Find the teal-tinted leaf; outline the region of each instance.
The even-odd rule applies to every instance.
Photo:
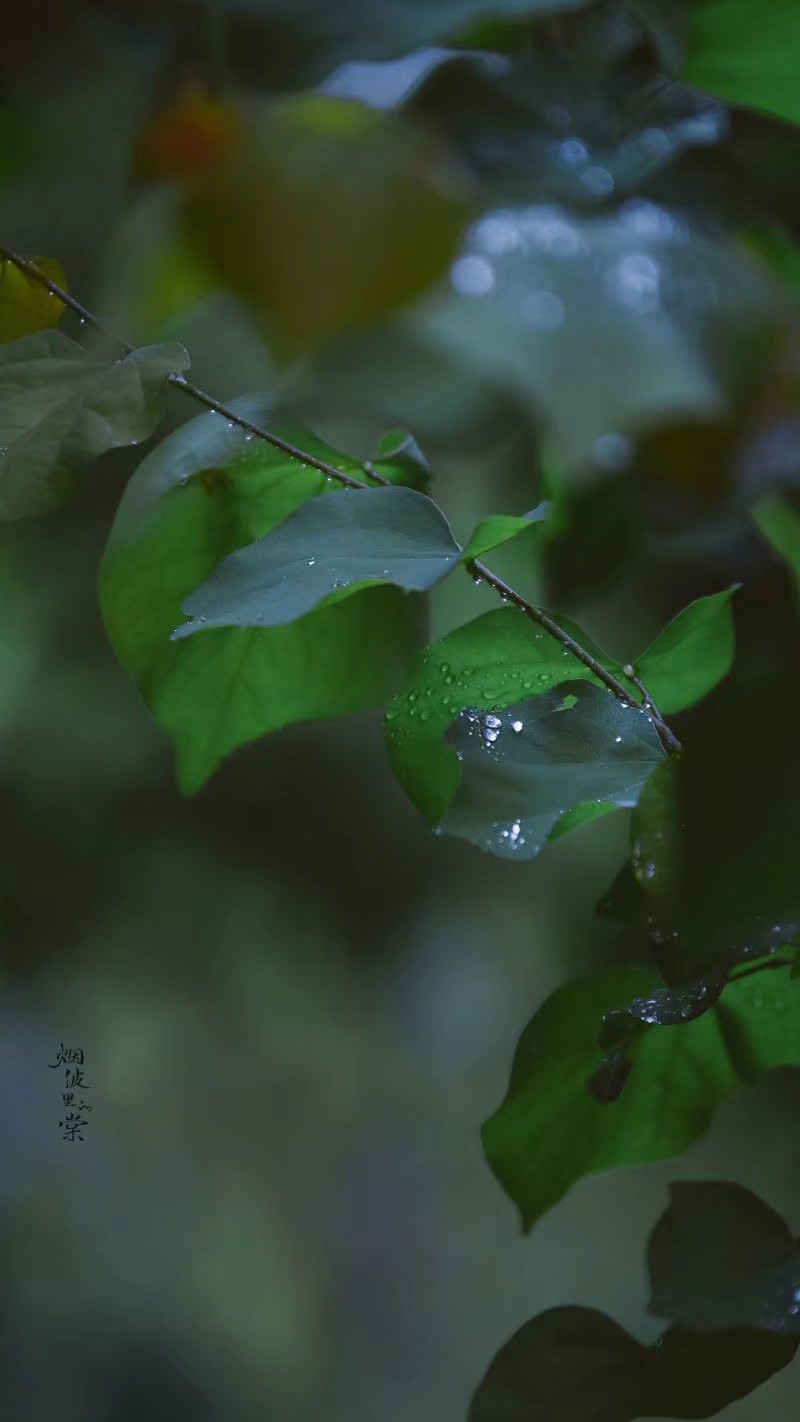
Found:
[[[56,331],[41,331],[0,347],[0,520],[7,521],[43,514],[66,501],[92,461],[110,448],[139,443],[151,434],[160,417],[169,374],[189,367],[189,357],[182,345],[166,344],[141,348],[118,360],[98,358]]]
[[[347,488],[312,499],[300,506],[271,533],[230,555],[184,603],[182,610],[193,620],[174,631],[176,640],[213,627],[274,627],[295,621],[337,591],[383,580],[410,591],[425,591],[446,577],[462,554],[439,507],[425,495],[406,487],[354,490]]]
[[[727,675],[733,663],[735,647],[733,618],[729,603],[737,585],[721,592],[698,599],[672,619],[653,644],[636,660],[635,669],[659,709],[666,714],[681,711],[702,699]]]
[[[751,510],[753,518],[759,530],[775,551],[788,565],[794,580],[796,592],[796,599],[800,602],[800,514],[785,500],[772,496],[761,501]]]
[[[595,1171],[659,1160],[680,1154],[705,1132],[717,1107],[743,1079],[750,1082],[772,1068],[800,1064],[800,1002],[783,972],[751,976],[730,984],[712,1010],[679,1026],[647,1026],[637,1032],[629,1051],[634,1068],[617,1103],[603,1106],[590,1096],[586,1083],[600,1069],[604,1052],[597,1042],[605,1016],[635,999],[652,999],[663,985],[656,974],[643,970],[616,970],[596,978],[577,980],[557,990],[539,1009],[519,1039],[506,1100],[483,1127],[482,1138],[488,1163],[519,1211],[526,1231],[582,1177]]]
[[[600,800],[622,808],[634,805],[643,784],[666,755],[651,719],[639,709],[624,705],[607,690],[576,681],[494,713],[463,710],[444,739],[462,763],[462,781],[440,826],[443,832],[461,837],[499,856],[526,860],[540,854],[560,816],[591,800]]]
[[[797,56],[800,51],[800,11],[795,0],[725,0],[701,0],[689,8],[685,63],[681,75],[683,81],[729,102],[759,109],[796,123],[800,122],[800,93],[797,82]]]
[[[455,753],[442,743],[446,729],[465,707],[499,711],[530,693],[548,691],[570,679],[595,679],[582,663],[516,608],[504,608],[486,614],[461,627],[421,652],[410,677],[389,707],[386,717],[387,749],[394,774],[417,807],[434,825],[441,820],[460,780]],[[621,676],[621,669],[593,644],[590,638],[565,617],[557,620],[607,667]]]
[[[706,1418],[746,1395],[791,1361],[797,1346],[795,1340],[744,1330],[697,1335],[680,1328],[671,1328],[648,1349],[602,1313],[587,1308],[565,1307],[546,1311],[523,1326],[498,1353],[472,1399],[468,1422],[585,1422],[630,1422],[645,1417]]]
[[[736,1183],[695,1182],[670,1185],[671,1204],[651,1234],[648,1257],[652,1293],[649,1308],[652,1313],[696,1330],[750,1328],[800,1337],[800,1249],[783,1218],[754,1194]]]
[[[736,691],[681,755],[661,766],[643,791],[632,819],[633,866],[646,894],[648,925],[664,946],[659,952],[659,966],[671,984],[697,980],[717,961],[765,954],[791,940],[800,930],[800,876],[797,871],[797,848],[800,843],[800,766],[795,709],[800,688],[797,674],[789,670],[783,675]]]
[[[183,602],[229,553],[265,534],[326,487],[325,476],[259,441],[247,441],[242,430],[213,415],[204,415],[177,430],[144,461],[126,489],[103,560],[100,577],[100,602],[106,629],[120,661],[139,686],[150,709],[176,742],[179,781],[186,794],[199,789],[225,755],[242,745],[290,723],[346,714],[386,699],[406,671],[419,635],[419,600],[389,586],[368,588],[340,602],[311,611],[291,626],[274,628],[214,628],[202,637],[170,642]],[[363,471],[358,462],[333,450],[312,435],[283,424],[275,431],[355,478]],[[238,412],[257,422],[270,420],[269,402],[255,398],[233,402]],[[392,465],[381,462],[381,472],[392,477]],[[398,478],[410,477],[406,467],[395,472]],[[337,498],[367,497],[355,492]]]
[[[539,523],[547,520],[550,505],[542,504],[523,517],[500,515],[490,516],[479,523],[470,538],[462,555],[464,561],[480,558],[487,552],[501,545]]]

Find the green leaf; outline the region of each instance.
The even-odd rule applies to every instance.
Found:
[[[735,648],[734,627],[730,601],[739,584],[720,592],[698,599],[674,617],[651,646],[637,659],[635,670],[660,710],[666,714],[680,711],[700,701],[727,675],[733,663]]]
[[[683,81],[729,102],[759,109],[796,123],[800,121],[800,90],[797,83],[797,56],[800,51],[800,11],[795,0],[725,0],[702,0],[689,8],[685,63],[680,77]]]
[[[0,258],[0,342],[11,341],[56,325],[64,309],[63,303],[41,284],[29,276],[9,260]],[[52,259],[37,256],[30,259],[44,275],[63,288],[67,285],[65,276],[59,264]]]
[[[493,515],[483,520],[477,525],[462,554],[462,560],[466,562],[480,558],[486,553],[546,520],[549,510],[549,505],[541,505],[524,516]]]
[[[395,776],[425,817],[434,825],[441,820],[459,782],[459,766],[454,752],[443,744],[444,733],[457,714],[468,707],[498,712],[531,692],[546,692],[570,679],[596,679],[581,662],[516,608],[501,608],[471,621],[427,648],[419,656],[410,677],[386,712],[386,738],[388,755]],[[558,621],[608,668],[622,672],[583,632],[563,616]]]
[[[138,685],[153,714],[175,740],[180,787],[191,794],[207,780],[224,756],[246,743],[294,722],[347,714],[384,700],[406,672],[419,636],[419,600],[389,586],[366,589],[341,602],[313,610],[290,626],[273,628],[214,628],[201,637],[169,641],[184,601],[228,554],[270,531],[307,500],[326,488],[325,476],[246,434],[214,414],[200,416],[171,435],[144,461],[126,488],[103,560],[100,575],[100,602],[105,625],[117,656]],[[282,424],[274,431],[356,478],[362,466],[306,432]],[[270,419],[269,403],[254,397],[233,402],[236,411],[258,423]],[[409,479],[409,468],[382,462],[378,466],[387,478]]]
[[[520,1211],[525,1232],[582,1177],[596,1171],[650,1162],[680,1155],[706,1131],[716,1109],[741,1081],[753,1081],[769,1069],[800,1064],[800,1002],[782,973],[766,973],[730,983],[711,1010],[681,1026],[644,1026],[631,1047],[633,1070],[618,1103],[604,1107],[591,1097],[586,1084],[600,1066],[603,1054],[598,1038],[605,1015],[635,999],[651,999],[663,986],[657,975],[642,969],[619,970],[566,984],[545,1001],[522,1034],[515,1055],[508,1092],[501,1106],[483,1126],[482,1136],[487,1162]]]
[[[800,606],[800,514],[786,501],[777,497],[762,499],[750,512],[760,532],[774,550],[788,565],[794,581],[796,600]]]
[[[192,186],[184,211],[186,234],[220,279],[254,307],[267,323],[273,342],[289,357],[312,351],[342,333],[380,319],[417,296],[440,275],[455,248],[466,212],[455,174],[443,169],[440,150],[429,136],[392,114],[382,114],[352,102],[307,94],[272,104],[221,163]]]
[[[648,925],[663,945],[659,952],[659,967],[671,984],[699,979],[716,962],[769,953],[800,932],[800,877],[797,872],[797,847],[800,842],[800,757],[797,744],[796,709],[800,678],[791,668],[781,675],[737,689],[682,753],[664,764],[645,787],[632,818],[632,853],[635,872],[646,894]]]
[[[641,710],[624,705],[609,691],[579,681],[562,683],[558,689],[515,704],[498,713],[463,710],[445,737],[462,764],[462,780],[439,829],[463,838],[499,856],[527,860],[542,852],[559,818],[589,801],[600,800],[619,807],[632,807],[644,782],[664,758],[664,750],[651,719]]]
[[[736,1183],[695,1182],[670,1185],[671,1204],[651,1234],[647,1256],[652,1290],[649,1310],[655,1314],[696,1330],[750,1328],[800,1337],[800,1249],[784,1219],[754,1194]]]
[[[188,368],[190,358],[182,346],[174,344],[143,347],[116,361],[95,357],[56,331],[42,331],[0,347],[0,522],[44,514],[67,500],[92,461],[110,448],[139,443],[151,434],[161,416],[169,373]]]
[[[796,1350],[797,1342],[747,1330],[694,1335],[680,1328],[671,1328],[648,1349],[605,1315],[592,1309],[572,1306],[548,1310],[524,1325],[498,1353],[472,1399],[467,1422],[614,1422],[630,1422],[644,1417],[703,1418],[713,1415],[750,1392],[790,1362]]]
[[[296,620],[339,590],[355,591],[366,583],[385,581],[410,591],[426,591],[447,576],[462,555],[440,508],[426,495],[405,487],[368,488],[358,492],[346,487],[305,502],[270,534],[230,555],[184,603],[182,610],[193,620],[179,627],[172,636],[181,639],[203,630],[221,626],[274,627]]]

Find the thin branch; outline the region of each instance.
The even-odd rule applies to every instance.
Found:
[[[228,421],[301,462],[350,487],[360,489],[366,487],[362,482],[346,474],[326,462],[306,453],[287,441],[242,416],[225,404],[215,399],[177,373],[171,373],[168,382],[212,411],[225,417]],[[89,310],[37,268],[33,262],[0,245],[0,257],[12,263],[24,273],[47,289],[78,317],[82,323],[89,325],[106,339],[115,343],[126,355],[132,353],[135,347],[111,334]],[[390,482],[371,470],[372,476],[384,484]]]
[[[639,691],[642,696],[645,709],[651,713],[654,719],[654,723],[664,746],[667,751],[678,751],[682,749],[680,742],[665,722],[663,715],[650,696],[645,685],[636,673],[634,667],[629,664],[623,667],[624,673]]]
[[[467,569],[497,591],[503,600],[512,603],[541,626],[579,660],[613,692],[615,696],[628,706],[637,706],[637,702],[623,684],[590,653],[583,648],[544,611],[527,601],[479,560],[472,560]]]
[[[470,576],[481,579],[498,592],[502,599],[513,604],[544,629],[583,664],[626,706],[639,706],[631,694],[621,682],[542,610],[522,597],[482,562],[471,560],[465,567]],[[226,418],[229,422],[300,462],[351,488],[364,489],[369,486],[252,422],[185,379],[180,373],[173,373],[168,376],[169,383],[208,409]],[[128,343],[111,335],[93,314],[59,285],[38,269],[35,263],[0,244],[0,258],[9,261],[55,296],[85,324],[89,325],[108,340],[114,341],[123,352],[130,354],[135,348]],[[666,724],[635,675],[632,680],[644,697],[644,708],[649,713],[666,749],[673,752],[681,750],[681,743]],[[391,481],[380,474],[369,461],[364,461],[362,467],[369,478],[383,486],[390,486]]]

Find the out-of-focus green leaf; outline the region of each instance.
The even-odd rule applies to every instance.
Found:
[[[209,413],[180,428],[144,461],[128,485],[107,546],[100,573],[100,600],[105,626],[117,656],[138,685],[153,714],[176,741],[179,783],[186,794],[196,792],[226,755],[242,745],[290,723],[345,714],[370,706],[387,697],[406,671],[418,638],[419,600],[391,587],[368,588],[336,604],[312,611],[291,626],[271,628],[214,628],[201,637],[170,641],[184,601],[228,554],[270,531],[308,499],[326,489],[325,476],[261,442],[249,441],[241,429]],[[281,425],[278,432],[355,478],[363,467],[305,432]],[[270,419],[269,403],[254,397],[234,402],[235,411],[257,422]],[[388,478],[409,479],[409,467],[378,461],[375,467]]]
[[[178,321],[201,302],[212,296],[218,284],[213,273],[198,257],[188,240],[179,220],[179,194],[173,187],[163,186],[145,191],[124,213],[102,255],[97,305],[131,341],[164,339],[169,337]]]
[[[681,1328],[672,1328],[646,1348],[604,1314],[588,1308],[573,1306],[548,1310],[525,1324],[498,1353],[472,1399],[467,1422],[553,1422],[631,1422],[644,1417],[707,1418],[748,1394],[791,1361],[797,1346],[796,1340],[775,1338],[749,1329],[697,1335]]]
[[[635,670],[660,710],[665,713],[673,713],[695,704],[711,691],[731,669],[735,650],[734,624],[730,604],[737,585],[721,592],[698,599],[672,619],[656,640],[636,661]]]
[[[346,488],[308,500],[269,534],[230,555],[184,603],[182,609],[192,620],[174,632],[176,640],[213,627],[276,627],[293,621],[345,588],[354,593],[366,583],[387,582],[410,591],[425,592],[448,575],[462,554],[439,507],[426,495],[405,487],[366,488],[361,492]]]
[[[574,981],[557,990],[539,1009],[519,1040],[506,1099],[483,1127],[482,1136],[487,1162],[520,1211],[526,1232],[580,1179],[591,1172],[663,1159],[680,1154],[705,1132],[717,1107],[742,1080],[751,1081],[774,1067],[800,1064],[800,1003],[784,972],[752,976],[730,983],[711,1010],[678,1026],[645,1026],[631,1047],[632,1071],[618,1102],[604,1107],[591,1097],[586,1084],[600,1066],[603,1052],[597,1041],[605,1015],[635,999],[650,1000],[663,986],[656,974],[643,970],[615,970],[596,978]]]
[[[199,252],[226,283],[264,318],[279,349],[290,357],[312,351],[338,335],[381,318],[413,298],[439,276],[454,250],[466,215],[459,185],[427,135],[399,118],[351,102],[316,96],[292,99],[274,107],[225,160],[191,188],[184,211],[186,231]]]
[[[786,501],[777,497],[770,497],[760,501],[750,512],[760,532],[779,556],[787,563],[792,575],[795,586],[795,596],[800,606],[800,514]]]
[[[796,123],[800,122],[800,90],[797,83],[797,56],[800,51],[800,10],[794,0],[701,0],[689,7],[685,62],[681,75],[683,81],[732,103],[759,109]]]
[[[0,522],[44,514],[66,501],[92,461],[110,448],[139,443],[151,434],[161,416],[169,373],[186,369],[190,363],[186,350],[177,343],[144,347],[116,360],[95,357],[57,331],[41,331],[0,347]]]
[[[651,1288],[650,1312],[692,1329],[705,1330],[751,1328],[800,1337],[800,1249],[784,1219],[753,1193],[737,1184],[705,1181],[670,1185],[671,1204],[651,1234],[648,1251]]]
[[[651,719],[641,710],[624,705],[608,690],[578,681],[562,683],[557,689],[512,705],[498,714],[464,710],[444,737],[462,764],[462,781],[440,825],[443,832],[461,837],[498,856],[526,860],[541,854],[559,817],[590,801],[603,801],[622,808],[634,805],[644,782],[664,758],[664,750]]]
[[[422,651],[408,680],[385,714],[387,749],[394,774],[417,807],[434,825],[442,819],[460,779],[458,761],[453,751],[443,744],[444,733],[459,712],[469,707],[497,712],[531,692],[546,692],[568,680],[594,678],[590,670],[518,609],[506,608],[484,614]],[[610,669],[622,671],[578,628],[564,617],[558,622]]]
[[[800,877],[797,872],[797,848],[800,843],[800,756],[797,739],[796,708],[800,685],[791,668],[785,674],[738,690],[680,754],[662,765],[644,789],[632,818],[632,851],[635,872],[645,892],[649,925],[662,944],[658,965],[672,984],[701,978],[715,962],[767,954],[793,938],[800,929]]]
[[[12,341],[41,330],[56,326],[64,309],[63,303],[41,284],[29,276],[13,263],[0,257],[0,342]],[[63,270],[55,260],[38,256],[30,259],[44,275],[65,290],[66,282]]]

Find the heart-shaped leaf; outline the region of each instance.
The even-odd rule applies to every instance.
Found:
[[[483,1146],[490,1167],[519,1210],[526,1231],[582,1177],[594,1171],[664,1159],[681,1153],[705,1132],[717,1107],[741,1081],[751,1081],[778,1066],[800,1065],[800,998],[785,971],[751,976],[729,983],[718,1002],[693,1020],[681,1019],[681,1025],[642,1025],[630,1049],[632,1071],[617,1102],[601,1106],[588,1092],[587,1083],[600,1067],[604,1049],[598,1042],[605,1017],[634,1000],[652,1001],[663,985],[655,973],[631,969],[567,983],[544,1002],[519,1039],[506,1098],[482,1129]]]
[[[186,794],[198,790],[225,755],[246,743],[290,723],[350,713],[384,700],[403,676],[419,639],[419,599],[390,586],[370,587],[336,603],[312,610],[290,626],[270,628],[217,627],[202,636],[170,641],[184,601],[232,551],[264,535],[326,487],[325,475],[252,438],[214,413],[200,416],[171,435],[144,461],[126,488],[103,560],[99,588],[103,619],[116,654],[138,685],[153,714],[176,741],[179,783]],[[362,467],[307,432],[280,423],[276,432],[354,478]],[[399,452],[397,462],[378,460],[376,469],[391,480],[419,479],[421,470]],[[270,419],[270,402],[255,397],[232,402],[237,412],[257,423]],[[335,498],[362,498],[362,493],[337,493]]]
[[[646,1417],[707,1418],[749,1393],[790,1362],[798,1346],[794,1339],[777,1338],[749,1330],[696,1335],[681,1328],[671,1328],[649,1348],[641,1344],[606,1315],[589,1308],[565,1307],[546,1311],[523,1326],[498,1353],[472,1399],[467,1422],[610,1422],[629,1422]]]

